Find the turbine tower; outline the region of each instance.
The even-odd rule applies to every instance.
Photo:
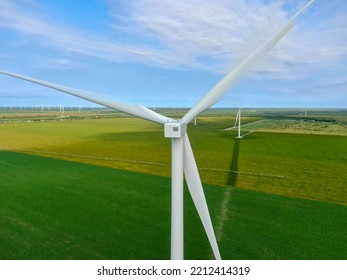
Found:
[[[194,125],[197,125],[197,116],[195,116],[194,119]],[[193,107],[194,103],[195,104],[191,98],[189,98],[190,101]]]
[[[64,113],[64,105],[60,105],[60,109],[61,117],[63,117]]]
[[[235,138],[242,138],[241,135],[241,113],[242,109],[246,108],[252,105],[250,104],[242,107],[238,105],[235,101],[231,100],[231,101],[238,109],[238,111],[236,115],[236,118],[234,127],[238,126],[238,136]]]
[[[180,119],[176,120],[162,115],[140,105],[129,104],[117,102],[111,102],[95,98],[92,93],[44,81],[14,73],[0,72],[2,74],[39,84],[98,104],[136,116],[140,118],[160,124],[164,126],[164,137],[171,138],[172,146],[172,175],[171,233],[171,259],[181,260],[184,256],[183,239],[183,181],[185,176],[188,188],[206,233],[216,259],[221,259],[220,254],[205,197],[197,166],[195,160],[188,136],[187,129],[188,124],[198,115],[220,101],[245,73],[259,61],[294,25],[295,21],[302,12],[315,1],[311,0],[301,9],[285,24],[280,28],[267,40],[230,72],[205,95]]]

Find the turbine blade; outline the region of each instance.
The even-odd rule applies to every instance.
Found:
[[[238,110],[235,121],[235,126],[234,124],[235,128],[239,120],[239,110]]]
[[[311,0],[302,8],[285,24],[281,27],[268,39],[258,48],[250,55],[239,64],[218,83],[205,95],[200,100],[199,102],[188,111],[182,119],[182,123],[187,124],[194,119],[194,117],[198,115],[202,112],[209,108],[219,101],[227,94],[231,87],[233,87],[244,74],[248,70],[265,56],[266,53],[275,46],[280,39],[293,27],[298,16],[312,4],[315,0]]]
[[[248,104],[245,106],[241,107],[242,109],[247,108],[254,105],[258,104],[260,102],[255,102],[253,103]]]
[[[184,143],[184,172],[189,191],[199,215],[212,248],[214,255],[217,260],[221,259],[218,247],[210,216],[202,185],[193,153],[189,140],[188,136],[189,135],[185,134]]]
[[[0,74],[8,75],[13,77],[31,82],[47,87],[81,98],[104,106],[113,109],[117,110],[139,117],[156,123],[163,124],[172,120],[166,117],[151,110],[141,105],[131,104],[116,102],[111,102],[98,99],[92,96],[97,94],[95,93],[72,88],[33,78],[14,73],[0,71]]]
[[[240,107],[234,100],[230,99],[230,100],[237,108],[241,108]]]

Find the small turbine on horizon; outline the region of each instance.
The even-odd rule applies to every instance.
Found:
[[[231,87],[235,86],[241,77],[261,59],[294,25],[295,21],[302,12],[315,1],[311,0],[302,8],[285,24],[274,33],[274,34],[222,79],[206,94],[180,119],[173,119],[162,115],[140,105],[106,101],[95,98],[92,93],[17,74],[5,72],[0,72],[2,74],[39,84],[98,104],[136,116],[140,118],[160,124],[164,126],[164,136],[171,139],[172,148],[171,152],[172,158],[172,169],[171,178],[172,182],[171,225],[171,259],[182,260],[184,255],[183,238],[183,189],[184,175],[190,193],[206,233],[216,259],[221,259],[219,249],[210,216],[201,181],[196,163],[187,132],[187,125],[198,115],[208,109],[225,97]]]
[[[195,115],[194,120],[194,125],[197,125],[197,118]],[[195,104],[191,98],[189,98],[190,101],[193,107],[194,103]]]
[[[63,117],[64,113],[64,105],[60,105],[60,109],[61,117]]]
[[[235,138],[241,138],[244,136],[241,136],[241,113],[242,109],[246,108],[250,106],[254,105],[254,102],[253,104],[249,104],[245,106],[242,107],[240,106],[234,101],[230,99],[230,100],[238,109],[238,111],[236,115],[235,124],[233,128],[238,127],[238,136]]]

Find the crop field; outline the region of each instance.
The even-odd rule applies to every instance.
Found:
[[[0,151],[1,184],[0,193],[0,259],[168,259],[170,243],[170,178],[136,173],[103,167],[18,153]],[[205,185],[205,190],[223,259],[346,259],[347,243],[345,218],[347,214],[347,207],[331,203],[292,198],[235,188]],[[211,259],[212,255],[206,238],[189,195],[185,192],[185,258],[190,259]]]
[[[235,120],[230,117],[208,117],[199,119],[197,126],[192,125],[188,128],[191,141],[203,182],[210,184],[224,186],[235,186],[240,188],[291,196],[347,204],[345,185],[347,178],[347,155],[344,151],[347,147],[347,142],[345,137],[331,135],[309,135],[256,132],[240,140],[235,139],[237,131],[225,131]],[[0,130],[2,136],[0,140],[0,148],[4,150],[11,150],[86,163],[99,165],[161,176],[170,176],[170,140],[163,137],[163,130],[161,126],[143,121],[135,118],[117,118],[111,119],[56,122],[39,122],[3,124]],[[258,118],[251,118],[252,122]]]
[[[311,134],[334,135],[338,135],[347,136],[347,125],[339,122],[326,121],[304,120],[305,119],[297,120],[281,120],[265,119],[255,123],[245,124],[242,128],[247,130],[258,131],[278,132],[283,133],[290,133]]]
[[[134,118],[119,118],[96,118],[59,121],[41,121],[4,123],[0,125],[0,193],[0,214],[1,218],[0,259],[165,259],[169,258],[170,212],[170,140],[163,137],[163,127]],[[344,221],[347,213],[347,196],[346,192],[347,172],[347,140],[346,136],[287,133],[254,132],[242,139],[235,139],[237,131],[224,129],[233,126],[235,117],[217,116],[198,117],[198,125],[189,125],[189,134],[206,193],[223,258],[228,259],[347,259],[347,226]],[[186,258],[213,258],[188,192],[186,192]],[[250,126],[263,122],[259,116],[246,116],[241,122]],[[141,239],[136,235],[141,231]]]

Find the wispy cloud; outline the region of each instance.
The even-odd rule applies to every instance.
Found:
[[[318,83],[314,86],[310,88],[310,91],[313,92],[327,92],[331,93],[333,92],[337,93],[341,93],[345,94],[347,91],[347,80],[338,80],[340,81],[335,81],[327,83]]]
[[[240,0],[228,1],[224,0],[208,1],[193,0],[189,1],[180,0],[174,1],[146,0],[125,1],[126,18],[118,13],[116,1],[110,0],[110,6],[114,8],[111,13],[120,24],[115,25],[116,31],[132,33],[149,45],[155,41],[158,51],[165,50],[175,57],[178,64],[216,71],[229,69],[252,51],[292,15],[300,7],[307,1],[248,1]],[[329,66],[347,55],[346,43],[347,35],[345,31],[347,24],[347,20],[343,11],[338,18],[330,18],[325,15],[323,19],[312,18],[313,23],[307,20],[291,31],[258,67],[257,71],[274,77],[290,78],[300,75],[317,67]]]
[[[120,45],[111,38],[106,38],[90,32],[66,25],[51,18],[44,17],[40,12],[35,12],[32,8],[37,6],[29,6],[22,1],[15,3],[9,0],[2,0],[0,3],[0,28],[6,28],[17,32],[33,40],[42,47],[49,47],[61,50],[66,52],[70,52],[104,59],[114,61],[132,61],[134,56],[139,60],[139,57],[155,56],[148,50],[140,49],[135,46],[127,45]]]
[[[42,100],[49,99],[50,95],[46,93],[43,89],[31,88],[26,88],[18,89],[19,88],[12,90],[1,90],[0,93],[0,100],[7,100],[5,99],[14,100],[32,100],[30,99],[38,100]]]
[[[23,35],[41,46],[58,49],[65,52],[94,57],[117,62],[133,62],[144,63],[159,67],[172,68],[200,69],[217,72],[225,72],[233,66],[253,50],[280,25],[284,23],[305,1],[288,0],[283,1],[239,0],[228,1],[224,0],[207,1],[197,0],[186,1],[138,0],[129,1],[109,0],[109,25],[114,28],[107,37],[65,24],[42,14],[42,8],[33,0],[24,0],[18,1],[0,0],[0,28],[9,29]],[[256,75],[266,75],[273,78],[289,79],[296,78],[321,68],[339,65],[341,60],[347,57],[346,33],[347,19],[342,11],[337,18],[326,17],[322,20],[312,17],[295,28],[268,56],[256,69]],[[58,67],[75,67],[70,60],[59,60],[52,64]],[[119,41],[120,35],[124,35],[123,40]]]
[[[87,67],[82,63],[75,60],[70,59],[66,58],[50,58],[52,59],[47,59],[44,61],[33,66],[33,67],[49,69],[79,69]]]

